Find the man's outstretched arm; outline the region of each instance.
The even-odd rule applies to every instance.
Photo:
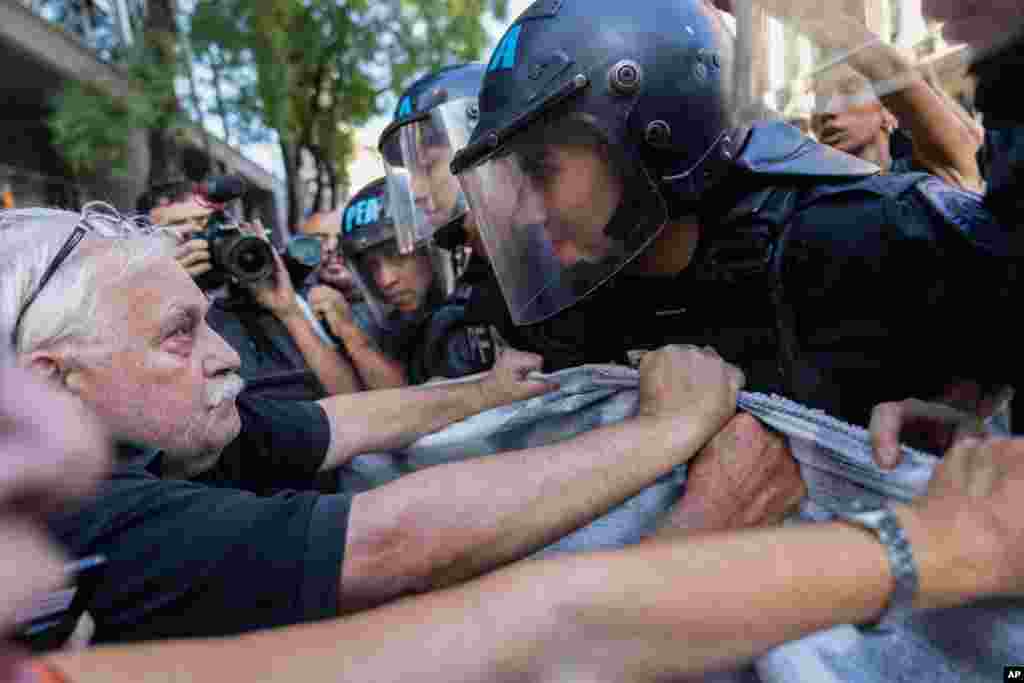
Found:
[[[736,395],[742,384],[742,374],[710,352],[669,347],[647,355],[641,368],[641,391],[638,417],[551,445],[428,468],[353,498],[340,589],[341,610],[361,609],[408,593],[429,591],[459,583],[534,552],[593,520],[694,456],[735,412]]]
[[[870,533],[842,523],[707,535],[695,540],[645,544],[621,551],[521,563],[464,586],[407,600],[351,618],[244,636],[233,640],[197,641],[100,649],[50,658],[75,683],[126,681],[318,680],[429,681],[652,681],[739,666],[776,645],[836,624],[865,622],[876,618],[888,603],[893,583],[884,548]],[[941,462],[928,495],[912,506],[897,506],[897,513],[909,537],[920,577],[919,608],[946,607],[993,595],[1019,595],[1024,588],[1024,556],[1012,550],[1024,542],[1024,521],[1019,514],[1019,500],[1024,491],[1024,441],[961,442]]]
[[[538,356],[506,350],[491,372],[479,380],[454,384],[369,391],[356,394],[333,396],[318,402],[327,415],[331,432],[330,447],[321,469],[336,468],[358,454],[391,451],[405,447],[424,435],[437,431],[453,423],[492,408],[537,396],[552,390],[554,386],[548,383],[527,379],[527,375],[540,369],[543,360]]]

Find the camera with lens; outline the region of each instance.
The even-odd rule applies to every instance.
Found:
[[[203,290],[215,289],[227,282],[244,285],[273,278],[275,270],[272,247],[269,242],[259,237],[242,231],[234,220],[224,209],[225,204],[242,196],[245,190],[244,180],[235,176],[212,177],[196,186],[196,192],[208,204],[217,209],[208,217],[204,230],[193,234],[191,238],[207,240],[213,269],[196,280]],[[297,288],[320,264],[320,242],[313,237],[297,236],[291,239],[282,254],[289,277]]]
[[[235,176],[212,177],[196,186],[196,192],[203,200],[216,209],[208,218],[204,230],[193,234],[192,238],[207,240],[210,251],[212,270],[199,278],[198,283],[202,289],[212,289],[231,281],[241,284],[249,284],[271,278],[275,270],[271,244],[260,237],[243,232],[234,220],[224,209],[225,204],[242,196],[245,191],[245,181]]]

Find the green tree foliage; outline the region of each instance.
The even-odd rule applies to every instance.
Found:
[[[179,8],[193,9],[190,18],[174,17],[174,0],[150,0],[144,33],[136,49],[117,55],[113,61],[132,79],[136,95],[118,100],[99,88],[70,83],[57,98],[50,126],[59,149],[75,173],[90,174],[108,168],[124,170],[126,130],[149,130],[152,182],[181,173],[180,144],[175,135],[188,123],[175,93],[176,78],[195,84],[197,71],[212,75],[202,96],[192,98],[201,105],[196,116],[212,115],[222,121],[228,143],[266,142],[276,136],[288,174],[289,220],[295,226],[302,203],[299,170],[304,154],[313,160],[319,172],[314,207],[335,208],[339,200],[333,189],[347,182],[345,171],[355,151],[355,130],[390,104],[387,94],[395,95],[417,75],[448,63],[479,59],[489,40],[482,19],[488,11],[501,20],[507,12],[507,0],[200,0],[176,3]],[[178,32],[179,23],[189,31]]]
[[[73,173],[79,176],[87,176],[106,170],[122,175],[126,173],[125,131],[134,130],[157,130],[172,133],[187,123],[178,110],[166,107],[166,93],[173,93],[176,68],[160,62],[151,51],[141,47],[122,54],[119,59],[120,65],[132,80],[135,87],[132,97],[117,98],[98,86],[80,82],[69,83],[55,98],[54,111],[48,122],[55,144]]]
[[[304,153],[314,160],[318,174],[314,207],[334,209],[339,201],[332,189],[346,182],[345,170],[355,151],[355,129],[384,110],[386,92],[396,93],[418,73],[455,61],[479,59],[489,40],[481,18],[489,11],[501,19],[507,11],[506,0],[347,0],[199,0],[191,21],[191,42],[198,59],[218,63],[217,76],[231,83],[230,94],[221,93],[225,110],[234,112],[239,128],[236,132],[243,141],[263,125],[276,133],[288,174],[290,223],[298,223],[300,202],[299,168]]]

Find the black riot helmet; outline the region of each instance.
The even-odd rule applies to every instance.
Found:
[[[412,203],[407,207],[394,207],[398,242],[402,252],[409,252],[430,239],[440,229],[458,227],[466,213],[466,203],[457,179],[451,174],[450,165],[456,151],[465,145],[477,121],[477,100],[485,69],[484,64],[470,63],[445,68],[419,79],[402,94],[392,122],[380,136],[379,148],[385,163],[389,182],[407,184],[411,190]]]
[[[537,0],[517,19],[499,43],[490,60],[479,99],[480,119],[467,146],[457,154],[452,166],[466,194],[515,322],[524,324],[541,320],[572,304],[604,282],[644,249],[670,220],[696,214],[700,201],[726,172],[744,137],[744,118],[734,105],[733,40],[718,11],[706,0],[649,0],[629,4],[616,0]],[[554,207],[542,187],[552,145],[591,142],[607,163],[621,194],[590,237],[592,249],[566,251],[566,222],[553,216]]]
[[[392,206],[405,206],[410,202],[408,186],[400,183],[390,183],[384,178],[379,178],[366,186],[353,196],[341,214],[340,248],[348,266],[374,317],[382,324],[400,308],[401,304],[390,299],[389,293],[381,290],[375,276],[375,269],[382,263],[408,263],[414,260],[420,261],[419,267],[429,268],[432,274],[429,296],[424,296],[423,300],[434,300],[445,297],[454,290],[455,280],[450,254],[430,244],[422,244],[413,252],[401,253],[398,247]]]

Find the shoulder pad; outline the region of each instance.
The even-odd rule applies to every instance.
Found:
[[[823,182],[803,192],[800,198],[800,209],[820,200],[842,194],[855,193],[870,195],[881,198],[896,198],[911,190],[916,184],[929,177],[927,174],[917,173],[875,175],[864,178],[845,181]]]
[[[918,194],[939,218],[955,228],[977,246],[993,254],[1009,254],[1010,244],[1010,233],[998,221],[985,205],[981,195],[955,187],[934,176],[928,176],[915,184],[914,188]]]
[[[753,125],[743,148],[735,161],[736,165],[749,172],[760,175],[775,175],[814,178],[853,178],[871,176],[880,173],[879,167],[853,156],[818,143],[802,134],[797,128],[781,122],[764,122]]]

